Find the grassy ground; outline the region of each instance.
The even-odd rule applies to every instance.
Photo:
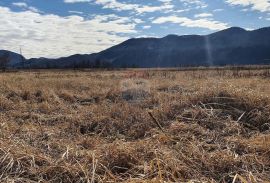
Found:
[[[157,70],[88,71],[45,71],[4,73],[0,73],[0,182],[85,182],[89,183],[100,182],[229,182],[265,182],[270,181],[270,75],[268,70],[259,69],[246,71],[224,70],[175,71]]]

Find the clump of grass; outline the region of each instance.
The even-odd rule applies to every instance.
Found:
[[[76,100],[77,99],[73,96],[75,95],[73,95],[67,91],[62,91],[59,95],[59,97],[66,101],[71,102],[75,102]]]
[[[192,119],[206,119],[210,117],[220,119],[227,119],[235,121],[252,130],[258,130],[262,132],[269,130],[270,118],[270,111],[269,100],[268,98],[248,96],[244,95],[241,93],[230,93],[227,91],[214,91],[214,92],[206,94],[199,96],[193,101],[194,105],[194,109],[198,109],[197,113],[194,114],[197,116],[191,116]]]

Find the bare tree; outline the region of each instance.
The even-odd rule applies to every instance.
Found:
[[[0,68],[4,73],[6,71],[7,65],[10,60],[9,55],[10,54],[6,53],[1,56],[0,57]]]

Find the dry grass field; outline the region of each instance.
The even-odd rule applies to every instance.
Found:
[[[225,70],[221,69],[180,71],[174,70],[142,70],[96,71],[92,70],[78,71],[25,71],[0,73],[0,182],[30,183],[35,182],[65,183],[72,182],[76,183],[117,182],[147,183],[170,182],[221,182],[242,183],[270,182],[270,77],[269,70],[264,68],[255,70]]]

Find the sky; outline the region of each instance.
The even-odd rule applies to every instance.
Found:
[[[72,55],[73,54],[86,54],[95,53],[120,43],[130,38],[145,37],[163,37],[169,34],[175,34],[179,35],[194,34],[204,35],[235,26],[244,28],[248,30],[252,30],[264,27],[270,26],[270,0],[0,0],[0,49],[8,50],[19,53],[21,48],[23,55],[27,58],[34,58],[41,57],[54,58]]]

